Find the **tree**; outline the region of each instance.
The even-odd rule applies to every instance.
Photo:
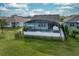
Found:
[[[64,18],[64,16],[60,17],[61,22],[63,22]]]
[[[2,31],[3,34],[3,30],[6,25],[7,24],[5,19],[0,19],[0,27]]]

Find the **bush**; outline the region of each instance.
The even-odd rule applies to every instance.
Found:
[[[18,27],[14,27],[17,29],[22,28],[20,26],[16,26]]]
[[[23,27],[23,31],[27,31],[29,28],[27,27]]]
[[[75,30],[74,30],[71,32],[71,36],[74,38],[78,38],[75,36],[79,34],[79,32]]]
[[[69,31],[67,26],[65,26],[61,25],[61,27],[64,33],[65,37],[66,41],[69,35]]]
[[[15,38],[21,38],[25,35],[22,34],[24,33],[20,31],[15,33]]]

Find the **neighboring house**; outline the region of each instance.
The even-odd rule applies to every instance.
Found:
[[[64,25],[71,29],[79,29],[79,15],[71,15],[73,16],[66,17],[64,20]]]
[[[14,16],[8,17],[6,19],[7,24],[6,27],[19,27],[17,26],[21,27],[25,25],[23,24],[31,19],[30,18],[26,18],[21,16],[12,15]]]
[[[6,22],[6,26],[4,27],[9,27],[7,25],[10,24],[6,21],[8,21],[9,17],[7,17],[3,16],[3,18],[1,15],[0,19],[5,19]],[[10,26],[11,25],[9,25],[9,26]]]
[[[42,36],[47,36],[45,37],[49,36],[53,37],[51,36],[56,37],[61,37],[61,35],[63,36],[65,34],[61,34],[61,31],[62,31],[60,27],[60,16],[58,15],[36,15],[32,17],[30,21],[27,22],[23,25],[29,28],[26,32],[25,30],[24,33],[25,35],[29,35]]]

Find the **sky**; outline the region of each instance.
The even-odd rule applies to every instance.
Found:
[[[59,14],[60,16],[64,16],[75,15],[79,15],[79,3],[0,3],[0,16],[9,16],[13,15],[24,16],[24,17],[28,16],[41,15],[55,14]]]

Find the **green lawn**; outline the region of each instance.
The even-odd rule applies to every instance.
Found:
[[[8,30],[4,30],[4,37],[2,38],[0,38],[0,55],[7,56],[49,56],[58,55],[56,56],[63,55],[79,55],[79,43],[78,39],[76,40],[72,38],[70,38],[66,41],[62,42],[63,41],[54,41],[53,39],[49,40],[45,39],[47,40],[43,39],[39,39],[25,38],[20,38],[16,39],[14,38],[14,34],[16,31],[16,29],[10,29]]]

